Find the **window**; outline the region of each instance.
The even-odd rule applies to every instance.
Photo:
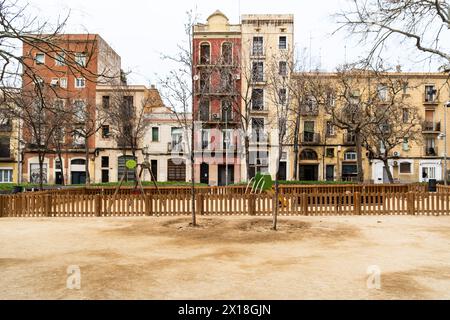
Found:
[[[225,99],[221,101],[222,111],[222,115],[221,113],[222,118],[222,122],[226,123],[227,122],[232,122],[233,120],[233,109],[231,101],[227,99]]]
[[[253,89],[252,92],[252,110],[259,111],[265,110],[264,109],[264,89]]]
[[[267,151],[250,151],[249,154],[250,171],[249,173],[250,177],[254,177],[257,173],[268,173],[268,166],[269,162],[268,159],[269,155]]]
[[[263,82],[264,80],[264,63],[261,61],[256,61],[258,62],[253,62],[252,73],[252,78],[254,82]]]
[[[402,87],[402,91],[404,95],[407,95],[408,94],[409,84],[408,82],[403,82]]]
[[[335,134],[335,127],[332,122],[333,121],[327,121],[326,124],[326,136],[329,137],[334,136]]]
[[[306,149],[301,152],[300,157],[301,160],[318,160],[318,156],[316,152],[314,150],[308,149]]]
[[[110,129],[109,125],[102,125],[102,138],[109,138],[110,134]]]
[[[201,139],[202,143],[202,149],[204,150],[208,148],[209,144],[209,134],[208,130],[202,130],[202,135]]]
[[[409,151],[410,147],[409,149],[409,138],[405,137],[404,139],[403,137],[402,150],[405,151]]]
[[[152,142],[159,142],[159,128],[157,127],[152,127]]]
[[[284,88],[283,88],[279,90],[279,102],[281,105],[285,105],[287,101],[287,90]]]
[[[264,126],[264,118],[252,118],[252,127],[253,137],[253,141],[260,142],[262,142],[266,140]]]
[[[40,175],[39,164],[33,163],[31,164],[30,165],[30,172],[29,177],[30,183],[34,184],[38,184],[40,180]],[[42,167],[42,181],[45,185],[47,182],[47,165],[45,162]]]
[[[76,78],[75,81],[75,88],[85,88],[85,79],[83,78]]]
[[[65,78],[60,78],[59,80],[59,84],[61,88],[67,88],[67,78],[63,77]]]
[[[105,109],[109,109],[110,105],[110,96],[102,96],[102,107]]]
[[[58,66],[65,66],[65,53],[63,52],[59,52],[61,53],[57,53],[55,59],[55,65]]]
[[[200,80],[199,85],[200,85],[199,89],[201,94],[208,93],[210,90],[210,77],[208,73],[206,72],[201,72],[200,76]]]
[[[437,91],[434,85],[426,85],[425,88],[425,102],[435,102],[437,94]]]
[[[378,84],[377,91],[379,100],[385,102],[383,101],[387,101],[388,95],[388,89],[386,85],[382,84],[380,84],[379,86]]]
[[[6,137],[0,137],[0,158],[10,158],[11,154],[10,147],[10,137],[8,136],[4,136]]]
[[[285,61],[280,61],[279,64],[279,75],[282,76],[287,76],[287,62]]]
[[[102,183],[108,183],[109,181],[109,169],[103,169],[102,172]]]
[[[182,145],[183,137],[182,128],[171,128],[172,148],[173,151],[182,151]]]
[[[263,46],[264,40],[263,42],[263,37],[257,36],[258,37],[253,37],[253,55],[263,55],[264,53]]]
[[[279,39],[279,49],[287,49],[287,37],[285,36],[280,36]]]
[[[223,63],[227,65],[231,65],[232,63],[232,44],[228,42],[226,42],[222,44],[222,55]]]
[[[84,53],[76,53],[75,56],[75,63],[82,67],[85,67],[86,65],[86,54]]]
[[[234,144],[233,145],[232,131],[234,130],[223,130],[222,133],[223,150],[227,150],[231,149]]]
[[[73,140],[73,145],[76,147],[84,147],[85,143],[85,140],[83,136],[82,131],[81,129],[78,129],[74,130],[72,138]]]
[[[186,180],[186,165],[184,160],[182,159],[169,159],[168,162],[168,172],[167,177],[168,181],[176,181],[185,182]]]
[[[335,153],[335,149],[333,148],[327,148],[326,151],[326,157],[330,158],[334,158]]]
[[[357,153],[353,151],[349,151],[344,154],[344,161],[356,161],[357,159]]]
[[[200,46],[200,63],[201,65],[205,65],[210,64],[210,44],[208,43],[202,43]]]
[[[0,169],[0,183],[12,183],[13,181],[13,170],[11,169]]]
[[[84,122],[87,115],[86,114],[86,105],[84,101],[85,100],[75,100],[74,105],[74,109],[75,121],[78,122]]]
[[[45,54],[43,53],[37,53],[35,56],[35,60],[36,64],[44,64],[45,62]]]
[[[402,174],[411,174],[411,167],[412,169],[411,163],[407,162],[401,162],[399,168],[399,172]]]
[[[107,156],[102,156],[101,159],[101,164],[102,168],[109,168],[109,157]]]
[[[54,87],[58,86],[59,82],[59,79],[57,78],[52,78],[50,82],[50,86],[53,87]]]
[[[199,118],[200,116],[200,121],[206,122],[210,121],[209,114],[210,105],[210,101],[207,99],[202,99],[200,102],[200,113]]]
[[[402,119],[403,123],[408,123],[409,119],[409,110],[407,108],[403,108],[402,113]]]

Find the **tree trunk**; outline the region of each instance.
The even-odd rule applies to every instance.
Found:
[[[39,190],[42,191],[43,189],[43,171],[44,155],[40,153],[39,153],[38,157],[39,165]]]
[[[356,145],[357,161],[357,179],[358,183],[363,183],[364,181],[363,163],[362,160],[362,146],[361,135],[360,137],[361,132],[359,131],[355,131],[355,141]]]
[[[388,163],[388,159],[387,158],[383,158],[382,160],[384,165],[384,168],[388,177],[390,183],[394,183],[394,181],[393,176]]]
[[[298,168],[299,148],[299,140],[300,120],[300,112],[298,112],[296,119],[294,131],[294,139],[293,143],[294,151],[294,180],[299,180],[298,175]]]
[[[62,157],[62,152],[61,148],[58,148],[58,157],[61,167],[61,185],[64,186],[65,186],[64,168],[64,165]]]
[[[277,160],[277,167],[275,178],[275,193],[273,201],[273,230],[277,231],[278,206],[279,208],[279,170],[282,154],[282,148],[281,143],[280,143]]]
[[[197,226],[196,217],[196,208],[195,201],[196,203],[195,186],[195,162],[194,164],[195,158],[195,147],[194,149],[195,140],[194,133],[195,135],[194,120],[192,120],[191,137],[191,146],[190,150],[191,156],[190,155],[191,161],[191,191],[192,199],[191,197],[192,205],[192,226],[195,227]]]
[[[89,163],[89,153],[88,142],[88,138],[86,138],[85,141],[85,167],[86,181],[86,185],[89,186],[90,186],[90,180]]]
[[[247,182],[250,181],[250,156],[249,151],[250,139],[248,135],[246,134],[244,137],[244,147],[246,170]]]

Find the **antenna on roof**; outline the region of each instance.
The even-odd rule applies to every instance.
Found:
[[[239,24],[241,24],[241,0],[238,0],[238,14]]]

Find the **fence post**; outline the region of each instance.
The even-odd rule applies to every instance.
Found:
[[[5,196],[0,196],[0,217],[3,217],[4,213]]]
[[[361,193],[359,192],[355,192],[354,195],[354,200],[353,198],[354,206],[354,214],[357,215],[361,215]]]
[[[411,190],[407,195],[407,199],[408,215],[415,215],[414,197],[414,194]]]
[[[256,195],[254,194],[250,194],[248,199],[249,203],[249,213],[251,216],[255,216],[256,214]]]
[[[152,197],[150,193],[147,193],[144,195],[145,199],[145,215],[147,216],[151,216],[153,211],[152,204],[153,204]]]
[[[95,209],[95,216],[100,217],[102,214],[102,199],[101,195],[96,194],[94,197]]]
[[[204,215],[204,205],[203,207],[204,201],[204,194],[202,193],[198,193],[196,197],[196,202],[197,214],[200,215]]]
[[[304,215],[307,216],[308,214],[308,194],[304,193],[302,193],[302,207],[303,211],[302,209]]]
[[[44,195],[45,203],[45,216],[47,217],[51,216],[52,212],[52,197],[50,193],[48,193]]]

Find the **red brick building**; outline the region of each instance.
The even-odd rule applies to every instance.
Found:
[[[223,185],[240,181],[241,167],[241,159],[238,150],[240,140],[236,135],[236,130],[239,126],[239,112],[241,108],[240,94],[241,90],[240,69],[241,39],[240,25],[232,25],[228,23],[228,19],[221,11],[217,11],[207,18],[207,24],[198,24],[194,26],[193,42],[194,64],[194,88],[193,117],[198,122],[195,134],[195,181],[215,185]]]
[[[38,40],[32,43],[23,43],[23,50],[24,61],[23,66],[22,88],[24,93],[32,93],[37,81],[49,92],[49,99],[55,99],[55,103],[61,103],[67,106],[85,108],[95,117],[96,92],[98,84],[116,84],[120,82],[121,68],[121,58],[99,35],[83,34],[60,35],[50,46],[46,42],[46,36],[42,36],[42,41]],[[66,183],[80,184],[85,182],[85,159],[86,147],[90,155],[94,155],[96,148],[94,136],[90,137],[86,145],[83,140],[69,134],[64,134],[63,166]],[[25,143],[22,159],[23,182],[36,182],[39,165],[36,150],[30,130],[23,129],[23,139]],[[44,183],[61,183],[61,165],[57,159],[53,146],[48,144],[49,151],[44,162]],[[92,172],[94,164],[91,160]],[[33,79],[31,75],[38,76]]]

